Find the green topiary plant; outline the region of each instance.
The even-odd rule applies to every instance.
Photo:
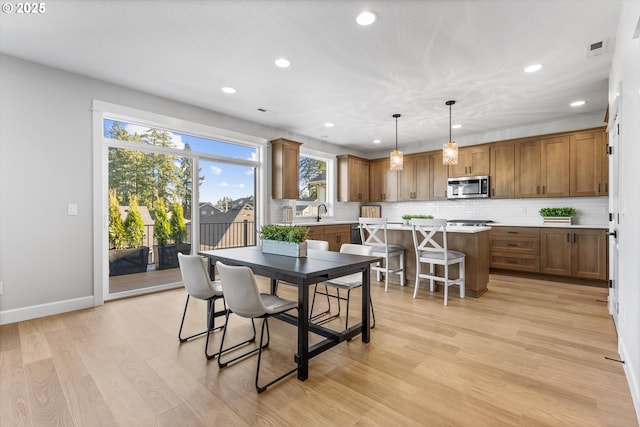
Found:
[[[171,209],[171,213],[172,213],[170,221],[171,232],[171,236],[175,243],[179,244],[183,243],[186,239],[186,227],[184,219],[183,206],[177,203],[173,203]]]
[[[117,249],[125,249],[125,231],[121,216],[120,214],[119,203],[117,199],[117,194],[115,189],[109,189],[109,205],[108,209],[109,213],[109,222],[108,231],[110,248]]]
[[[539,214],[544,217],[571,217],[575,216],[577,212],[574,208],[570,207],[565,207],[563,208],[540,208]]]
[[[130,202],[129,211],[125,219],[124,224],[126,246],[129,248],[137,248],[142,246],[144,234],[144,224],[138,208],[138,202],[136,197],[133,197]]]
[[[306,241],[310,230],[306,227],[290,225],[283,225],[271,224],[269,225],[265,225],[261,227],[260,235],[263,240],[271,240],[295,243],[300,243]]]
[[[433,216],[431,215],[413,215],[405,214],[407,215],[402,215],[402,218],[406,220],[409,220],[414,218],[419,219],[433,219]]]
[[[166,209],[162,198],[157,198],[156,203],[156,208],[154,222],[154,236],[159,246],[166,246],[171,236],[171,229]]]

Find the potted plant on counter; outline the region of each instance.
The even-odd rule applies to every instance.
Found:
[[[433,216],[431,215],[412,215],[406,214],[401,216],[405,225],[409,225],[411,219],[417,218],[422,219],[433,219]]]
[[[577,213],[575,209],[571,207],[563,207],[561,208],[541,208],[539,213],[543,218],[543,223],[560,224],[571,224],[573,218]]]
[[[306,257],[307,247],[306,240],[310,229],[306,227],[291,225],[284,225],[270,224],[261,227],[260,235],[262,240],[262,252],[297,257]]]

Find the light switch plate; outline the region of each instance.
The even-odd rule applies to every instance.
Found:
[[[78,205],[76,204],[68,204],[68,215],[70,216],[74,216],[78,215]]]

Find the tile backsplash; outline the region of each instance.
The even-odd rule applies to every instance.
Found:
[[[542,198],[520,199],[480,199],[439,201],[366,203],[381,206],[382,216],[394,221],[400,221],[403,214],[430,214],[435,217],[451,219],[468,219],[489,220],[517,225],[535,225],[542,224],[542,218],[538,212],[541,207],[572,207],[578,210],[572,224],[585,225],[593,225],[605,227],[608,225],[608,197],[575,197],[573,198]],[[333,220],[340,221],[357,221],[361,203],[335,203]],[[270,206],[271,222],[281,222],[283,202],[272,200]]]

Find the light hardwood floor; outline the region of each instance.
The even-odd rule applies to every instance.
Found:
[[[311,360],[309,380],[300,383],[293,375],[258,395],[253,386],[255,357],[220,370],[214,360],[207,362],[203,354],[204,339],[180,344],[176,338],[186,291],[180,289],[110,302],[100,307],[0,327],[0,426],[39,425],[84,426],[256,426],[638,426],[621,364],[604,358],[617,358],[615,330],[604,301],[607,289],[492,275],[487,294],[478,299],[452,297],[447,308],[442,303],[442,294],[422,289],[414,301],[411,287],[391,286],[387,294],[382,283],[374,282],[372,292],[378,322],[368,345],[357,339],[340,345]],[[265,354],[263,368],[266,375],[280,372],[292,365],[296,330],[290,325],[271,320],[272,342]],[[185,326],[194,331],[204,326],[205,305],[196,300]],[[247,321],[234,317],[228,331],[232,339],[248,333]],[[280,295],[293,298],[293,288],[280,285]],[[213,334],[213,348],[217,348],[221,333]],[[353,321],[358,319],[358,305],[353,303]]]

